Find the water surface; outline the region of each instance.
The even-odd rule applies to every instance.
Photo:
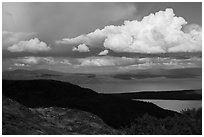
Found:
[[[194,108],[198,109],[198,108],[202,107],[202,101],[200,100],[156,100],[146,99],[142,99],[142,101],[151,102],[165,109],[173,110],[179,112],[186,109],[190,109]]]

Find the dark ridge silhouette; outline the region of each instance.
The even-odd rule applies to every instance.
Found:
[[[200,89],[196,89],[194,90],[184,90],[168,91],[144,91],[140,92],[124,93],[116,93],[110,94],[121,98],[128,99],[154,99],[171,100],[202,100],[202,90]]]
[[[27,107],[33,108],[46,107],[67,107],[73,109],[77,109],[85,111],[90,112],[98,116],[107,124],[115,128],[120,128],[127,125],[138,116],[142,116],[146,113],[150,115],[154,116],[158,118],[164,118],[169,116],[173,116],[177,114],[180,115],[179,113],[172,111],[163,109],[159,107],[154,104],[140,101],[134,101],[117,97],[113,95],[95,93],[92,89],[84,88],[69,83],[52,80],[2,80],[2,89],[3,95],[12,99],[13,99]]]

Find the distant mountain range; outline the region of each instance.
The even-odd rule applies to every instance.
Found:
[[[89,83],[90,81],[95,82],[93,81],[97,81],[96,75],[95,74],[91,74],[75,73],[66,73],[55,71],[43,69],[31,70],[18,69],[14,70],[11,70],[3,71],[2,74],[3,79],[14,80],[24,80],[41,79],[52,79],[61,81],[65,81],[76,84],[81,83]]]
[[[66,73],[55,71],[44,69],[29,70],[21,69],[18,69],[14,70],[7,70],[2,72],[4,73],[2,73],[5,78],[11,76],[15,77],[14,76],[22,75],[29,76],[29,75],[32,76],[41,77],[45,76],[43,77],[50,76],[61,76],[68,75],[66,76],[72,75],[76,75],[80,76],[82,75],[86,76],[90,76],[94,77],[95,76],[94,74],[74,73]]]
[[[10,70],[12,71],[6,70],[8,71],[3,71],[3,78],[7,78],[10,79],[8,78],[20,79],[22,76],[23,78],[27,77],[27,78],[31,77],[35,78],[33,77],[46,77],[57,76],[61,76],[67,74],[65,73],[60,72],[49,70],[44,69],[34,70],[29,70],[21,69],[17,69],[15,70]]]
[[[55,79],[68,77],[72,80],[68,82],[74,82],[78,79],[82,78],[83,80],[87,81],[87,78],[91,78],[95,80],[101,79],[101,76],[109,77],[114,79],[125,80],[143,79],[150,78],[162,78],[160,77],[173,79],[192,78],[196,78],[201,77],[202,73],[202,68],[190,68],[180,69],[174,68],[176,69],[148,69],[144,70],[130,71],[128,72],[105,75],[99,74],[101,75],[82,73],[66,73],[49,70],[42,69],[34,70],[23,70],[25,69],[9,70],[3,71],[2,75],[4,79],[31,79],[36,78],[34,79],[41,78],[55,78]]]
[[[64,108],[77,109],[88,112],[92,113],[100,117],[105,123],[114,128],[120,128],[126,126],[130,124],[132,120],[147,113],[158,118],[164,118],[169,116],[180,115],[179,113],[161,108],[152,103],[150,103],[139,101],[134,101],[126,98],[122,98],[114,95],[104,94],[100,94],[90,89],[80,87],[66,82],[62,82],[53,80],[43,80],[37,79],[39,80],[2,80],[2,95],[15,100],[21,104],[29,108],[38,108],[57,107]]]

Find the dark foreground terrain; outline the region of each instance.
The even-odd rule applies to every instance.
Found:
[[[21,104],[25,106],[30,108],[49,107],[61,107],[66,108],[77,109],[85,111],[90,112],[98,116],[107,124],[115,128],[119,128],[127,125],[134,119],[139,116],[141,116],[147,113],[158,118],[164,118],[168,116],[173,116],[178,113],[168,110],[163,109],[151,103],[144,102],[140,101],[135,101],[124,99],[119,98],[112,95],[99,94],[90,89],[80,87],[69,83],[52,80],[3,80],[2,84],[3,91],[3,95],[10,98],[15,100]]]
[[[108,126],[98,117],[90,113],[78,110],[73,109],[56,107],[42,108],[28,108],[20,104],[13,100],[3,96],[3,100],[2,126],[2,134],[5,135],[63,135],[84,134],[92,135],[106,134],[110,135],[114,134],[141,135],[153,135],[157,134],[164,135],[184,135],[188,134],[189,135],[202,134],[202,109],[195,110],[195,109],[183,111],[182,113],[182,117],[178,116],[171,117],[167,117],[163,119],[159,119],[152,116],[146,114],[141,117],[136,118],[130,125],[117,130],[112,128]]]
[[[3,135],[9,134],[12,135],[37,135],[35,134],[49,135],[78,134],[120,134],[119,132],[108,126],[98,117],[97,116],[90,113],[78,110],[72,109],[55,107],[43,108],[33,108],[31,109],[24,106],[20,104],[13,100],[6,97],[3,97],[3,114],[2,116],[3,122],[2,121],[3,126]]]
[[[74,85],[69,83],[52,80],[2,80],[3,104],[3,134],[201,134],[200,123],[201,119],[200,117],[197,121],[186,118],[184,123],[178,124],[175,122],[179,122],[183,115],[179,113],[161,108],[151,103],[139,101],[134,101],[124,98],[118,97],[114,95],[102,94],[97,93],[92,90]],[[190,128],[190,132],[187,132],[182,128],[182,130],[174,131],[179,127],[185,127],[186,124]],[[196,127],[197,131],[191,130],[192,126]],[[173,125],[168,126],[168,119]],[[166,132],[156,132],[156,130],[163,131],[162,128]],[[165,126],[162,121],[167,119]],[[194,121],[196,124],[191,126]],[[155,133],[150,131],[155,130]]]

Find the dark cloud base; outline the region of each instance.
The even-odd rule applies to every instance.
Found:
[[[96,49],[93,49],[89,52],[82,53],[76,52],[68,52],[66,51],[62,52],[59,54],[55,52],[44,52],[35,54],[35,53],[22,52],[20,53],[12,53],[8,51],[3,49],[2,52],[2,57],[3,59],[10,58],[15,58],[28,56],[45,57],[66,57],[79,58],[83,58],[93,56],[98,56],[98,52],[99,54],[102,49],[100,48],[94,48]],[[187,59],[191,57],[202,57],[202,52],[187,52],[169,53],[157,53],[153,54],[137,53],[126,53],[128,52],[121,53],[117,53],[110,50],[108,54],[109,56],[118,57],[128,57],[132,58],[134,57],[143,58],[160,57],[164,58],[169,57],[173,59]]]
[[[202,57],[202,52],[186,52],[170,53],[158,53],[152,54],[136,53],[120,53],[110,52],[111,57],[112,56],[123,57],[123,56],[128,57],[135,57],[144,58],[159,57],[164,58],[169,57],[173,59],[187,59],[191,57]]]

